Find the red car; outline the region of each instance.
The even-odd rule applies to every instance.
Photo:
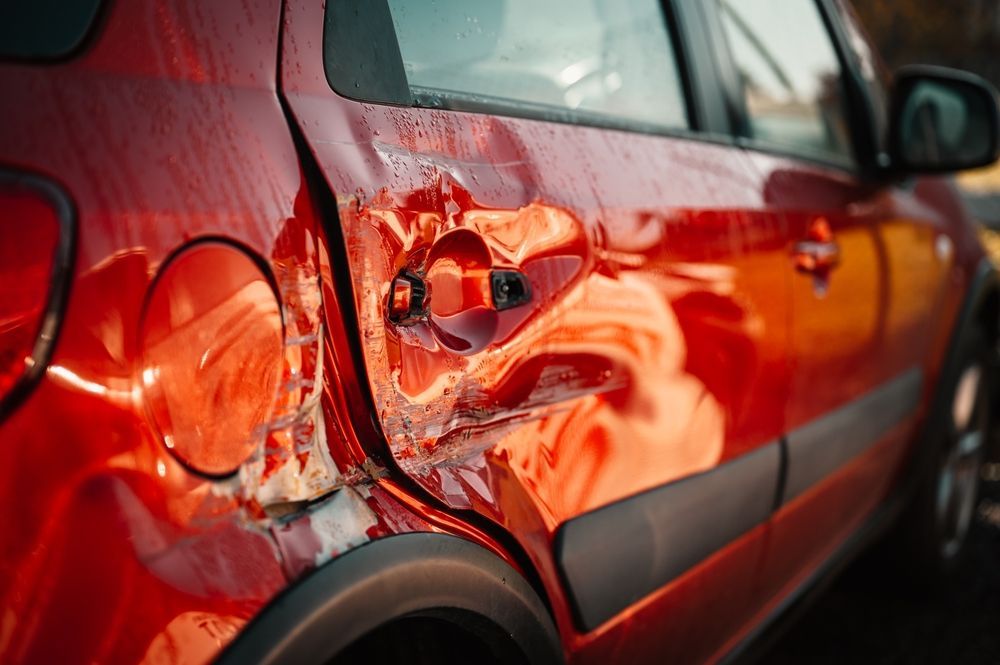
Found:
[[[994,162],[1000,146],[996,91],[970,74],[911,67],[888,79],[845,0],[786,0],[779,14],[769,0],[435,0],[104,1],[39,1],[0,8],[0,500],[0,661],[12,663],[389,662],[700,662],[738,658],[847,559],[882,532],[900,552],[898,566],[926,578],[955,567],[969,526],[987,432],[1000,290],[948,173]]]

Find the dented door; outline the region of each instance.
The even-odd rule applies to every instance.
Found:
[[[551,121],[353,101],[333,92],[324,69],[323,9],[319,4],[295,1],[288,4],[282,76],[290,111],[338,204],[332,256],[336,278],[351,280],[364,365],[384,441],[373,443],[373,452],[450,510],[472,511],[513,536],[551,596],[568,596],[573,615],[555,610],[562,635],[596,658],[663,659],[665,649],[682,658],[702,658],[749,619],[763,531],[775,497],[788,377],[786,346],[790,276],[783,218],[763,212],[759,176],[739,150],[692,140]],[[623,640],[654,633],[657,640]]]

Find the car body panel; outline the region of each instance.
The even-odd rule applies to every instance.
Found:
[[[860,527],[898,483],[982,251],[952,185],[942,177],[883,182],[691,132],[669,136],[474,113],[365,104],[333,93],[323,69],[323,3],[293,0],[230,4],[109,2],[83,50],[63,62],[0,62],[0,167],[49,180],[71,200],[78,237],[68,299],[51,362],[26,400],[0,423],[0,498],[7,508],[0,536],[0,660],[7,662],[205,662],[213,658],[285,589],[371,540],[409,532],[444,533],[473,542],[524,576],[552,612],[571,662],[696,662],[721,658],[786,602]],[[229,479],[206,478],[181,463],[164,445],[144,404],[140,323],[159,269],[190,244],[212,239],[245,252],[261,264],[283,306],[283,380],[275,417],[250,461]],[[404,268],[426,274],[443,257],[435,315],[401,328],[382,314],[391,281]],[[794,247],[820,216],[831,226],[844,258],[821,295],[810,276],[795,273]],[[449,301],[449,275],[472,284],[486,266],[522,271],[534,289],[527,305],[495,312],[481,283]],[[589,612],[583,604],[647,564],[618,596]],[[589,547],[610,567],[604,579],[586,572]],[[837,445],[844,421],[860,436],[849,445]]]
[[[7,662],[206,662],[291,581],[350,546],[396,532],[449,530],[500,554],[503,550],[481,532],[408,497],[388,481],[369,493],[372,478],[344,451],[336,467],[314,443],[353,438],[334,379],[323,411],[305,384],[285,385],[282,395],[288,418],[274,424],[268,439],[271,467],[261,469],[262,455],[235,477],[215,481],[193,473],[168,452],[145,413],[140,376],[139,321],[157,269],[181,248],[202,238],[221,239],[256,256],[265,264],[284,303],[286,373],[314,373],[326,364],[325,377],[342,377],[351,370],[342,327],[320,325],[320,263],[316,214],[275,87],[281,3],[225,4],[135,2],[111,5],[88,49],[73,60],[42,66],[25,63],[0,64],[1,163],[52,181],[71,199],[78,238],[69,298],[50,365],[25,402],[0,424],[0,498],[6,506],[0,540],[0,660]],[[325,493],[328,500],[278,520],[261,505]],[[210,270],[196,278],[213,280]]]
[[[782,216],[761,213],[763,187],[740,149],[668,138],[488,115],[373,105],[344,99],[331,90],[323,73],[321,8],[289,2],[282,85],[292,112],[336,199],[355,292],[367,367],[383,430],[397,465],[445,505],[480,512],[515,535],[540,571],[550,597],[563,597],[551,550],[557,529],[573,517],[713,468],[776,440],[781,433],[788,372],[786,364],[787,291],[792,280]],[[427,274],[437,247],[464,233],[483,240],[495,265],[513,265],[529,274],[535,299],[528,306],[503,312],[485,349],[471,336],[464,348],[434,321],[401,328],[387,320],[383,307],[391,280],[401,270]],[[705,613],[679,611],[671,624],[683,659],[704,657],[714,641],[745,619],[760,545],[753,536],[710,577],[691,578],[728,596],[728,609],[719,611],[699,641],[678,639],[704,620]],[[620,645],[642,624],[622,616],[588,639]],[[556,614],[572,652],[577,650],[571,620],[556,601]],[[758,491],[777,491],[777,472]]]
[[[785,215],[790,233],[789,254],[795,253],[795,243],[807,238],[815,219],[827,222],[840,252],[839,263],[826,275],[798,274],[792,286],[792,386],[787,406],[788,468],[782,508],[774,514],[761,584],[767,589],[794,588],[788,577],[804,576],[821,564],[889,494],[896,485],[920,424],[940,361],[932,356],[933,333],[950,296],[955,271],[955,245],[964,242],[964,227],[953,224],[957,211],[940,211],[942,185],[932,181],[879,187],[846,170],[820,166],[789,157],[769,155],[750,149],[751,159],[767,181],[766,199],[776,214]]]
[[[5,165],[55,179],[72,199],[79,233],[74,273],[60,337],[47,373],[22,407],[0,425],[1,495],[6,508],[0,543],[3,571],[0,577],[3,624],[0,659],[15,662],[168,660],[171,650],[195,661],[210,657],[288,582],[267,533],[245,528],[229,492],[213,493],[213,483],[188,475],[153,436],[132,393],[138,321],[147,289],[159,263],[189,237],[221,233],[275,255],[281,227],[295,217],[291,207],[302,180],[273,92],[274,61],[260,56],[261,46],[275,48],[279,3],[262,3],[249,12],[189,5],[157,8],[150,3],[120,5],[109,13],[91,49],[77,59],[40,69],[25,63],[1,65],[3,126],[0,159]],[[243,34],[213,41],[204,27],[240,24]],[[226,136],[226,141],[208,142],[203,136]]]

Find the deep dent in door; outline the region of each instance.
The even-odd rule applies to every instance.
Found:
[[[780,437],[787,391],[788,292],[793,270],[782,218],[762,211],[763,184],[740,150],[696,141],[490,115],[363,104],[336,95],[323,75],[322,7],[290,1],[287,5],[281,87],[291,114],[337,202],[336,220],[347,251],[330,253],[336,275],[351,280],[363,366],[383,436],[362,442],[372,455],[389,455],[408,476],[444,505],[471,509],[497,523],[517,540],[542,579],[570,652],[582,649],[627,660],[665,658],[664,650],[648,651],[651,626],[661,626],[656,644],[670,643],[669,656],[697,660],[744,621],[762,548],[759,528],[585,636],[575,631],[551,553],[557,528],[573,517],[738,458]],[[401,327],[385,316],[391,282],[404,271],[433,282],[428,259],[436,242],[459,232],[486,247],[489,257],[466,262],[478,271],[488,264],[522,270],[531,280],[532,300],[474,328],[465,348],[435,331],[421,316]],[[680,639],[699,625],[698,639]],[[368,411],[352,416],[368,422]]]
[[[517,209],[489,208],[477,202],[447,171],[439,174],[435,188],[393,196],[385,187],[366,204],[353,197],[341,207],[368,369],[379,415],[396,462],[437,497],[456,508],[496,504],[484,454],[517,459],[518,441],[535,440],[541,455],[529,461],[543,468],[529,470],[538,480],[555,473],[558,461],[546,445],[580,443],[575,464],[586,465],[583,440],[613,442],[621,431],[639,427],[646,435],[632,440],[636,448],[653,433],[678,445],[661,447],[657,462],[669,468],[692,472],[713,466],[722,454],[721,408],[703,384],[684,373],[685,343],[676,316],[657,286],[672,285],[677,292],[699,289],[699,274],[662,275],[659,285],[641,275],[650,258],[639,252],[609,251],[569,210],[535,201]],[[402,269],[425,276],[436,245],[463,228],[485,241],[495,262],[515,266],[528,276],[533,296],[527,305],[503,311],[491,311],[444,336],[432,317],[411,326],[397,326],[387,319],[388,286]],[[595,507],[583,476],[581,487],[563,487],[577,510]],[[485,334],[491,341],[483,350],[469,354],[451,336],[467,336],[472,344]],[[651,233],[663,228],[661,220],[648,219]],[[725,277],[725,270],[700,277]],[[678,436],[694,430],[701,436]]]

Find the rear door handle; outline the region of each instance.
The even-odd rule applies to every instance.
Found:
[[[440,345],[450,351],[462,355],[477,353],[498,339],[497,334],[511,329],[500,325],[508,310],[523,307],[532,301],[533,290],[527,274],[515,265],[495,265],[493,252],[478,233],[466,228],[450,230],[436,240],[419,265],[402,269],[390,283],[386,309],[388,321],[399,328],[426,324]]]

